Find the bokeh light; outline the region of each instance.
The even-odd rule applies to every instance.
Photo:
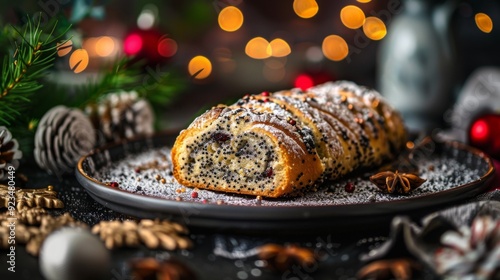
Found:
[[[89,56],[86,50],[84,49],[76,49],[71,55],[69,61],[69,65],[71,70],[75,73],[79,73],[83,71],[87,68],[89,61]]]
[[[142,11],[137,20],[137,24],[139,28],[145,30],[149,29],[153,27],[155,23],[155,16],[153,12],[154,11],[147,10],[143,10],[145,11]]]
[[[171,57],[175,55],[178,49],[178,45],[176,41],[170,38],[165,38],[165,37],[161,39],[160,40],[158,44],[158,52],[161,56],[166,57]]]
[[[383,21],[376,17],[367,17],[364,24],[363,25],[363,31],[365,35],[369,38],[373,40],[380,40],[386,36],[387,32],[386,26],[385,25]]]
[[[137,25],[139,29],[146,30],[151,29],[156,24],[158,16],[158,8],[156,5],[152,4],[146,4],[143,8],[137,19]]]
[[[364,3],[368,3],[372,1],[370,0],[357,0],[357,2]]]
[[[322,61],[324,57],[321,48],[317,46],[312,46],[307,49],[305,54],[308,61],[315,63]]]
[[[96,42],[95,47],[95,51],[98,56],[105,57],[109,56],[115,52],[115,44],[114,40],[110,37],[106,36],[101,36]]]
[[[265,79],[271,82],[279,82],[283,80],[286,74],[286,71],[284,66],[279,66],[279,63],[265,63],[264,66],[263,71],[263,75]]]
[[[277,57],[283,57],[288,55],[291,53],[291,49],[288,43],[284,40],[280,38],[276,38],[270,42],[271,52],[272,56]]]
[[[314,81],[312,77],[310,75],[306,74],[300,74],[295,78],[294,83],[294,87],[299,88],[304,91],[308,89],[313,86],[314,86]]]
[[[319,9],[319,7],[316,1],[314,0],[294,0],[293,4],[293,8],[295,12],[299,17],[304,18],[310,18],[316,15]]]
[[[215,58],[217,62],[217,69],[222,73],[228,74],[234,72],[236,69],[236,62],[233,58],[233,55],[231,49],[223,47],[215,48],[212,54]]]
[[[218,16],[218,22],[221,29],[225,31],[232,32],[237,30],[242,26],[244,19],[244,17],[241,11],[236,7],[232,6],[225,7],[227,8],[222,9]]]
[[[265,39],[261,37],[256,37],[252,39],[246,44],[245,51],[245,53],[250,57],[256,59],[264,59],[270,57],[272,54],[272,49],[269,42]]]
[[[347,44],[345,40],[341,37],[337,35],[329,35],[323,40],[322,49],[324,56],[331,60],[336,61],[340,61],[344,59],[348,54],[349,53],[349,49]]]
[[[57,55],[60,57],[67,55],[72,50],[73,44],[71,40],[68,40],[62,43],[57,43]]]
[[[489,33],[491,32],[493,28],[493,24],[492,20],[487,14],[483,13],[477,13],[475,16],[475,21],[477,26],[481,31],[485,33]]]
[[[351,29],[356,29],[361,27],[365,21],[365,15],[363,11],[358,7],[353,5],[348,5],[341,9],[340,16],[342,23],[347,27]]]
[[[124,50],[125,54],[130,55],[134,55],[140,52],[143,46],[143,41],[140,35],[136,34],[137,33],[132,33],[127,36],[124,41]]]
[[[485,120],[481,119],[480,119],[476,121],[475,121],[471,127],[470,132],[470,136],[473,141],[477,142],[482,143],[486,142],[489,138],[490,134],[490,132],[488,124]]]
[[[196,56],[191,59],[188,65],[188,70],[190,75],[195,77],[193,78],[197,79],[204,79],[208,77],[211,74],[212,70],[212,64],[209,59],[203,56],[199,55],[200,56]]]

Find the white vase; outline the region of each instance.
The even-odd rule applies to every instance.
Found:
[[[377,81],[380,92],[402,113],[408,128],[413,131],[431,130],[441,124],[443,114],[452,102],[452,89],[456,75],[454,66],[455,56],[454,46],[452,42],[450,28],[450,19],[456,5],[456,1],[448,1],[438,4],[431,0],[405,0],[403,11],[390,23],[386,38],[382,41],[379,52],[378,71]]]

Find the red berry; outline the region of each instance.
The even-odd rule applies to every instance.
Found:
[[[344,188],[346,192],[351,193],[353,193],[355,190],[355,186],[352,182],[348,182],[345,186]]]
[[[270,93],[266,91],[265,91],[261,93],[262,96],[266,96],[266,97],[270,95]]]
[[[296,121],[292,119],[290,119],[289,122],[291,125],[296,125]]]
[[[269,102],[269,100],[270,99],[266,98],[262,101],[267,102]]]
[[[265,177],[271,177],[273,175],[273,171],[272,167],[269,167],[265,172]]]
[[[191,194],[191,197],[194,198],[198,198],[198,193],[195,191],[194,190]]]
[[[208,203],[208,200],[207,199],[203,199],[202,202],[204,204]]]
[[[137,169],[136,167],[134,171],[137,173],[140,173],[141,171],[142,170],[138,167]]]
[[[113,188],[118,188],[119,186],[120,185],[116,182],[111,182],[109,185]]]
[[[218,142],[225,142],[230,139],[230,135],[220,132],[217,132],[212,135],[212,138]]]

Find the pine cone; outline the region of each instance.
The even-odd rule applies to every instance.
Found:
[[[12,138],[12,135],[8,129],[4,126],[0,126],[0,180],[5,180],[8,176],[8,167],[12,166],[16,169],[19,165],[19,161],[22,157],[22,152],[18,150],[19,146],[17,140]]]
[[[71,109],[64,106],[56,106],[47,112],[40,121],[35,136],[35,141],[34,156],[38,166],[52,174],[59,176],[65,173],[72,172],[79,158],[92,150],[96,143],[96,139],[95,132],[90,121],[86,115],[78,109]]]
[[[130,139],[139,136],[150,135],[153,131],[154,114],[149,102],[144,99],[138,97],[136,92],[121,92],[117,93],[109,94],[105,99],[98,104],[87,108],[87,112],[90,116],[94,126],[103,137],[106,142],[118,142],[124,139]]]

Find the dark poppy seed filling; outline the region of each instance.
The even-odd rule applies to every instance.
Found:
[[[187,150],[188,158],[187,164],[183,166],[183,171],[191,174],[199,178],[208,186],[218,186],[225,185],[229,188],[238,188],[237,186],[244,185],[250,183],[254,184],[257,183],[263,186],[273,183],[272,170],[281,168],[277,162],[277,157],[268,139],[254,132],[247,132],[236,136],[226,132],[218,132],[214,133],[208,132],[200,135],[198,143],[194,142]],[[261,175],[266,173],[266,177]]]

